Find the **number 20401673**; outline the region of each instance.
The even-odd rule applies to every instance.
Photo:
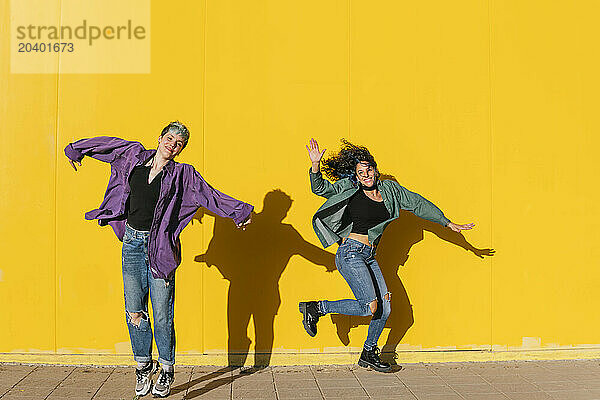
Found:
[[[37,43],[23,42],[19,42],[18,45],[18,53],[26,53],[37,52],[46,53],[70,52],[74,52],[74,43],[70,42],[59,42],[51,43],[53,42],[44,43],[46,42]]]

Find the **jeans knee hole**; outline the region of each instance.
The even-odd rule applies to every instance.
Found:
[[[127,318],[127,322],[134,327],[141,330],[146,330],[148,322],[148,315],[144,312],[143,311],[139,312],[132,312],[126,311]]]
[[[372,315],[375,315],[376,311],[377,313],[378,305],[378,301],[376,300],[374,300],[369,303],[368,304],[369,309]]]

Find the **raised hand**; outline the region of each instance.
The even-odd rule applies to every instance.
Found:
[[[455,224],[451,222],[449,222],[447,226],[449,228],[455,232],[459,232],[463,230],[468,230],[472,229],[475,225],[476,224],[472,223],[461,225]]]
[[[313,165],[313,166],[318,165],[319,165],[324,153],[327,149],[324,149],[320,151],[318,143],[314,138],[311,138],[310,142],[309,143],[306,147],[308,151],[309,157]]]

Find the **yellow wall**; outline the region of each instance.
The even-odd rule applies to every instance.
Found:
[[[227,352],[273,353],[271,362],[279,364],[353,362],[366,334],[366,319],[335,316],[323,318],[314,340],[302,331],[298,301],[352,295],[339,273],[326,271],[336,249],[320,250],[309,219],[323,201],[310,193],[307,176],[309,164],[304,145],[311,136],[332,152],[343,136],[370,148],[383,172],[438,204],[453,221],[478,225],[463,238],[408,214],[389,227],[377,253],[393,297],[391,318],[379,344],[400,351],[399,361],[582,357],[600,354],[598,301],[600,241],[597,178],[599,66],[596,16],[600,10],[596,2],[448,1],[244,1],[152,2],[151,74],[10,74],[9,0],[1,0],[0,75],[0,234],[2,238],[0,269],[0,361],[130,362],[130,347],[124,319],[119,243],[109,229],[83,219],[83,213],[100,205],[110,168],[88,158],[79,172],[73,172],[61,151],[68,142],[102,133],[140,141],[151,149],[161,128],[170,120],[179,119],[191,129],[191,142],[179,159],[192,164],[218,189],[256,205],[254,224],[242,234],[228,221],[201,214],[182,234],[183,262],[177,273],[176,318],[178,362],[225,364]],[[282,198],[263,210],[264,195],[278,188],[294,200],[282,224],[269,218],[269,212],[286,208]],[[474,249],[496,248],[497,256],[478,258]]]

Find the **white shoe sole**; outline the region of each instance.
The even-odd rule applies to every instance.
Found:
[[[143,396],[147,395],[150,391],[152,387],[152,381],[150,378],[147,383],[141,391],[136,390],[135,392],[136,396]]]
[[[170,388],[168,391],[161,393],[154,390],[156,388],[154,387],[152,391],[152,395],[157,398],[163,398],[167,397],[170,393]]]

